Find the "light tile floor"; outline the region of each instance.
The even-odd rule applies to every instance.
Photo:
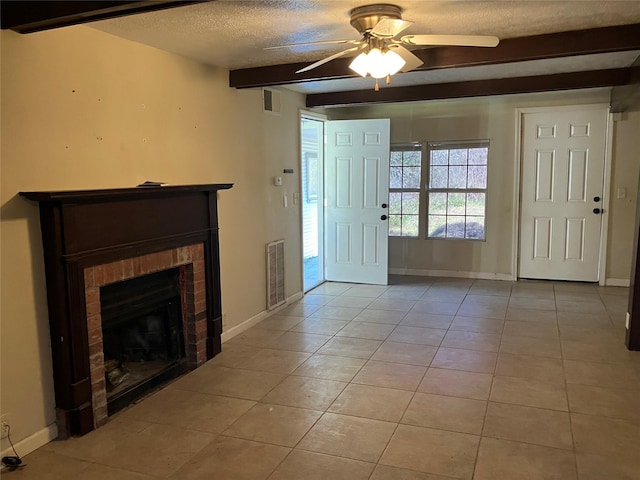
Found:
[[[73,480],[143,479],[166,478],[179,480],[230,479],[432,480],[457,479],[494,480],[625,480],[640,479],[640,353],[627,351],[623,342],[627,289],[558,282],[507,282],[405,277],[393,277],[389,287],[328,283],[225,344],[221,355],[114,417],[107,425],[81,438],[52,442],[25,458],[26,468],[1,475],[6,479]]]

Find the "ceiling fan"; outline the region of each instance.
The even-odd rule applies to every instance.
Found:
[[[401,18],[402,10],[400,6],[389,4],[373,4],[353,8],[350,13],[350,23],[363,37],[359,40],[335,40],[299,43],[270,47],[265,49],[289,48],[314,45],[349,44],[354,46],[326,57],[299,70],[295,73],[306,72],[335,59],[353,52],[361,52],[350,65],[350,68],[363,77],[369,75],[376,79],[375,89],[378,90],[378,79],[386,77],[386,84],[390,83],[390,76],[398,72],[408,72],[423,64],[422,60],[404,46],[439,46],[443,45],[458,46],[495,47],[500,42],[497,36],[475,35],[439,35],[435,34],[405,35],[397,39],[395,37],[414,23]]]

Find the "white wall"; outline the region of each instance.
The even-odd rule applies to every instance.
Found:
[[[590,90],[423,102],[329,109],[325,111],[331,119],[364,118],[391,118],[391,143],[485,139],[490,139],[486,242],[389,238],[389,266],[391,271],[424,272],[438,272],[444,275],[507,279],[514,277],[512,257],[517,246],[513,242],[514,210],[518,206],[514,201],[517,125],[517,108],[583,104],[609,104],[610,89]],[[625,199],[611,198],[606,278],[628,281],[640,162],[637,157],[640,126],[638,113],[629,112],[623,116],[623,120],[614,124],[613,141],[613,186],[627,189]]]
[[[636,227],[636,214],[638,191],[638,183],[640,168],[640,107],[635,110],[623,113],[615,123],[612,134],[613,148],[612,183],[611,207],[609,222],[609,238],[610,246],[607,250],[607,278],[629,280],[631,272],[631,257],[633,249],[634,231]],[[624,192],[618,191],[624,188]]]
[[[132,187],[148,179],[174,184],[235,183],[234,189],[219,192],[222,294],[225,331],[265,311],[266,302],[265,243],[278,238],[286,238],[287,297],[301,292],[299,205],[283,207],[281,195],[300,191],[297,175],[284,175],[284,186],[276,189],[270,179],[285,168],[298,168],[299,134],[299,109],[305,105],[303,95],[283,90],[281,117],[262,113],[261,91],[228,89],[228,72],[81,26],[25,35],[2,30],[1,43],[1,235],[0,284],[2,299],[0,311],[0,412],[9,414],[13,441],[23,444],[21,454],[49,439],[55,417],[44,271],[37,205],[17,195],[23,191]],[[3,439],[2,451],[9,448]]]

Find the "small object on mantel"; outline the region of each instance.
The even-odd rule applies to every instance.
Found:
[[[136,186],[139,187],[159,187],[164,185],[167,183],[162,182],[146,181],[143,183]]]

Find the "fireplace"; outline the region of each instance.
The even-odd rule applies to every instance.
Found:
[[[95,426],[100,426],[114,413],[155,386],[180,374],[188,369],[197,368],[207,360],[207,311],[204,251],[203,244],[192,245],[86,268],[84,275],[93,419]],[[131,348],[141,348],[136,344],[112,345],[128,335],[146,335],[150,329],[157,329],[157,321],[170,324],[169,316],[173,316],[174,337],[182,336],[184,347],[183,361],[167,362],[166,368],[155,372],[149,370],[154,366],[144,363],[159,352],[131,352]],[[124,369],[117,364],[114,375],[130,373],[132,368],[138,368],[137,375],[129,375],[125,384],[110,390],[109,374],[115,366],[113,360],[124,363]],[[139,378],[144,371],[149,374],[146,379]],[[131,357],[142,362],[128,362]],[[130,363],[143,363],[143,365],[130,365]],[[156,317],[148,320],[148,314]]]
[[[106,422],[109,416],[160,383],[201,365],[221,351],[222,315],[220,284],[217,210],[217,191],[233,187],[230,183],[207,185],[59,192],[28,192],[20,194],[39,203],[44,252],[58,429],[61,437],[84,434]]]

